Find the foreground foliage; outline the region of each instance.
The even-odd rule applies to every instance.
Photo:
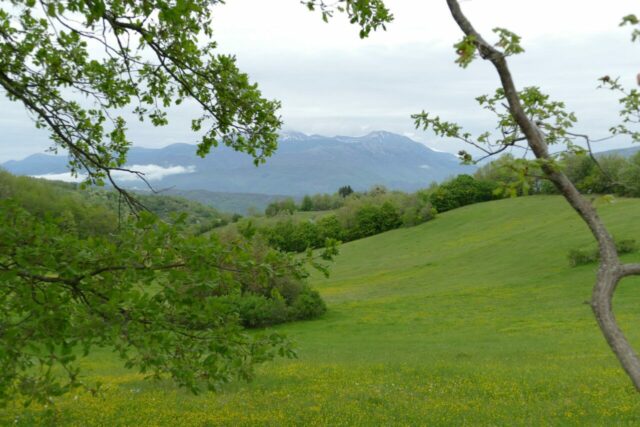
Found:
[[[16,399],[47,401],[82,384],[78,361],[98,349],[110,348],[118,354],[124,365],[154,378],[169,377],[195,393],[205,388],[212,389],[235,378],[251,379],[255,365],[278,356],[293,357],[292,344],[281,335],[270,333],[248,334],[243,327],[264,326],[293,320],[317,317],[327,310],[323,300],[304,282],[308,274],[304,266],[307,262],[324,271],[317,258],[330,259],[335,252],[335,246],[320,254],[297,258],[280,252],[250,236],[238,236],[233,240],[222,240],[214,234],[202,234],[186,220],[186,214],[172,216],[171,224],[146,211],[138,217],[118,218],[102,191],[93,195],[70,190],[69,186],[2,174],[3,196],[0,200],[0,397],[0,404]],[[99,197],[104,203],[87,204],[87,197]],[[97,384],[84,384],[95,392]]]

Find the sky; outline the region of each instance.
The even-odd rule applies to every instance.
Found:
[[[445,0],[386,0],[396,19],[383,31],[378,31],[365,40],[358,38],[358,28],[339,15],[325,24],[317,13],[310,12],[296,0],[228,0],[226,4],[213,7],[215,36],[221,53],[235,53],[239,66],[258,84],[266,97],[282,101],[283,129],[311,134],[360,136],[375,130],[385,130],[406,135],[437,150],[455,152],[466,147],[460,143],[440,139],[415,129],[410,115],[425,110],[457,122],[470,131],[479,133],[495,128],[493,117],[477,107],[474,97],[494,91],[500,81],[489,63],[479,60],[463,71],[454,63],[455,55],[452,46],[462,35],[449,14]],[[576,130],[597,137],[606,136],[608,128],[616,123],[617,98],[613,93],[597,89],[597,79],[603,75],[620,76],[623,83],[632,88],[640,68],[640,43],[630,43],[630,28],[618,28],[621,17],[630,13],[640,14],[640,6],[636,0],[610,0],[606,2],[567,0],[465,0],[461,7],[476,28],[490,41],[493,27],[505,27],[522,36],[525,53],[509,59],[517,87],[539,86],[554,99],[566,101],[568,109],[576,112],[579,120]],[[38,130],[19,104],[7,101],[0,89],[0,162],[46,151],[50,144],[46,131]],[[171,126],[156,128],[130,120],[129,135],[135,146],[159,147],[178,142],[197,143],[197,136],[189,131],[190,118],[198,113],[194,105],[187,103],[170,114]],[[598,145],[595,151],[628,146],[629,142],[623,139],[614,139]]]

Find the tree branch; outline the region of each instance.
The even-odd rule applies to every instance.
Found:
[[[623,277],[636,275],[640,275],[640,263],[636,263],[632,264],[624,264],[620,266],[620,277]]]

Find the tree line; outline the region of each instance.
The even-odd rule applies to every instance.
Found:
[[[258,233],[264,236],[271,245],[285,251],[297,252],[323,247],[327,239],[348,242],[398,228],[414,226],[434,219],[438,214],[467,205],[508,197],[542,194],[557,194],[556,188],[542,176],[541,171],[529,165],[527,170],[518,167],[519,160],[508,153],[479,168],[473,176],[465,174],[459,175],[440,184],[434,183],[427,188],[411,193],[389,190],[382,186],[374,186],[368,191],[354,191],[348,186],[341,187],[336,193],[305,195],[298,204],[292,197],[273,202],[265,208],[265,216],[275,218],[274,222],[257,227]],[[563,156],[559,162],[560,166],[581,191],[587,194],[609,194],[628,197],[640,197],[640,153],[628,158],[615,155],[593,157],[583,153]],[[295,212],[328,212],[316,219],[306,219],[298,217]]]

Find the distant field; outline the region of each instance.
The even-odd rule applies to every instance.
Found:
[[[195,426],[382,425],[640,425],[640,399],[603,340],[587,304],[596,266],[568,267],[567,251],[594,244],[585,226],[559,197],[539,196],[478,204],[448,212],[421,226],[397,230],[343,245],[330,279],[312,278],[328,303],[330,312],[319,320],[292,324],[276,328],[298,341],[299,359],[264,365],[253,384],[235,383],[214,394],[192,396],[166,382],[143,382],[140,375],[125,370],[109,354],[96,355],[86,362],[86,374],[107,386],[103,398],[72,394],[59,401],[50,421],[58,425],[99,426],[191,425]],[[618,318],[636,346],[640,349],[640,279],[623,281],[615,301]],[[616,235],[640,240],[640,200],[619,200],[598,208]],[[25,426],[40,423],[45,412],[36,407],[24,413],[14,406],[0,416],[0,422]]]

